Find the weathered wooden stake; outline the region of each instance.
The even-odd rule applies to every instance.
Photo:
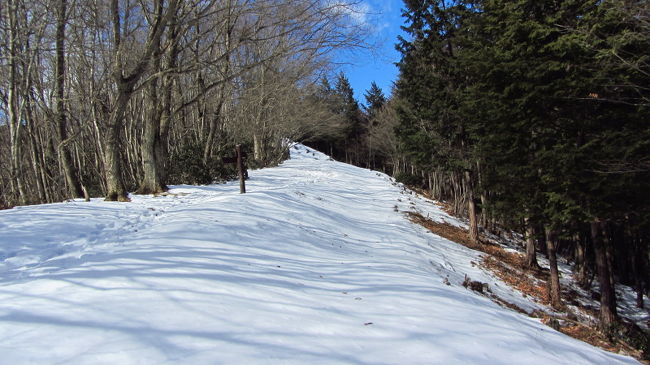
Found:
[[[246,192],[245,183],[245,178],[243,161],[243,157],[241,151],[241,145],[237,144],[235,148],[237,162],[237,167],[239,176],[240,184],[240,193],[242,194]]]

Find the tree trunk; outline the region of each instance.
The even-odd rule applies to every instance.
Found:
[[[32,162],[32,166],[34,173],[39,200],[42,204],[48,202],[47,197],[46,191],[46,187],[43,183],[44,181],[41,177],[41,167],[38,149],[38,143],[36,139],[36,128],[33,121],[28,122],[28,127],[30,130],[29,134],[30,136],[30,148]]]
[[[17,18],[18,6],[15,1],[9,0],[6,7],[9,23],[9,52],[8,56],[9,68],[9,88],[7,98],[8,104],[7,108],[8,114],[10,137],[11,175],[11,184],[13,193],[18,196],[18,202],[25,205],[27,202],[25,191],[23,184],[20,160],[21,156],[21,151],[20,134],[21,136],[20,110],[18,98],[18,86],[19,82],[18,77],[18,34],[19,28],[17,22]]]
[[[166,188],[161,181],[156,162],[156,147],[160,134],[160,123],[162,116],[162,111],[160,105],[160,100],[158,96],[158,83],[155,79],[150,86],[150,93],[151,101],[150,114],[144,124],[144,130],[141,147],[141,151],[143,162],[143,178],[138,189],[138,194],[154,194],[164,192]]]
[[[464,174],[466,182],[466,195],[468,204],[469,226],[469,238],[471,242],[475,243],[479,243],[479,232],[478,223],[474,198],[473,185],[471,174],[471,171],[465,170]]]
[[[584,289],[588,289],[590,285],[590,281],[588,277],[587,266],[587,259],[586,244],[585,239],[582,234],[578,234],[575,240],[575,266],[576,280],[579,286]]]
[[[150,105],[149,110],[149,115],[145,117],[144,126],[144,131],[140,148],[143,162],[143,177],[137,192],[139,194],[155,194],[163,192],[167,190],[160,178],[157,161],[156,148],[160,134],[160,125],[162,117],[163,109],[159,95],[159,79],[154,79],[149,86]],[[160,42],[154,45],[154,50],[152,58],[154,71],[162,71]]]
[[[488,202],[488,198],[485,192],[483,190],[480,195],[481,205],[481,210],[480,219],[481,225],[485,230],[489,231],[491,228],[489,224],[489,217],[487,208]]]
[[[222,110],[225,99],[225,92],[224,88],[221,88],[221,93],[217,97],[218,99],[214,115],[210,118],[209,127],[209,131],[205,143],[202,160],[205,166],[208,164],[212,155],[213,147],[220,123],[222,116]]]
[[[550,275],[548,282],[551,305],[553,308],[558,309],[562,307],[560,286],[556,252],[557,242],[557,232],[549,227],[546,227],[546,240],[547,252],[549,261]]]
[[[36,127],[34,130],[35,135],[34,138],[36,138],[38,142],[39,146],[38,154],[37,158],[39,162],[39,176],[42,186],[43,184],[46,200],[46,202],[50,203],[54,201],[53,200],[47,180],[47,174],[48,176],[47,167],[45,152],[45,143],[41,135]]]
[[[612,289],[609,293],[610,297],[610,302],[616,312],[617,303],[615,292],[615,284],[616,282],[614,269],[615,267],[615,261],[613,244],[614,240],[612,233],[611,226],[603,222],[602,227],[603,240],[606,254],[608,270],[609,274],[609,280],[611,284]]]
[[[527,217],[524,219],[526,227],[526,266],[531,269],[537,270],[540,268],[536,258],[536,246],[535,244],[536,238],[534,225],[529,221],[531,220]]]
[[[243,157],[240,144],[237,144],[236,147],[235,151],[236,155],[236,161],[240,186],[240,193],[242,194],[246,193],[245,182],[245,175]]]
[[[125,202],[130,201],[127,195],[127,191],[122,179],[122,162],[120,154],[121,144],[120,132],[122,128],[122,124],[127,104],[131,96],[131,92],[122,91],[118,97],[116,104],[112,113],[111,113],[105,140],[105,167],[107,191],[105,201],[116,201]]]
[[[171,109],[172,105],[171,101],[172,97],[172,92],[173,80],[170,76],[166,78],[165,92],[163,100],[163,111],[160,124],[159,134],[159,138],[156,139],[155,149],[157,172],[163,188],[167,189],[167,173],[169,154],[169,135],[172,118],[172,113]]]
[[[224,79],[218,91],[215,109],[215,115],[210,119],[209,130],[207,140],[204,148],[203,159],[204,164],[207,164],[212,152],[212,150],[218,127],[223,117],[223,110],[227,95],[227,89],[228,84],[226,80],[230,75],[230,71],[231,61],[229,56],[224,58],[220,71]],[[232,21],[232,15],[231,10],[232,2],[228,0],[228,11],[225,25],[223,30],[225,54],[229,55],[231,51],[231,39],[233,30]]]
[[[167,190],[167,167],[169,155],[169,134],[172,121],[172,96],[175,78],[171,75],[166,75],[163,79],[163,87],[162,112],[159,130],[159,138],[156,139],[155,149],[157,172],[162,185]],[[179,35],[178,24],[172,24],[169,29],[169,39],[172,43],[170,49],[166,69],[176,69],[178,61],[179,48],[177,40]]]
[[[264,157],[263,156],[263,149],[264,149],[262,141],[263,141],[263,137],[261,137],[258,133],[254,133],[253,136],[253,156],[255,161],[260,164],[263,164]]]
[[[591,232],[595,255],[601,295],[600,296],[600,310],[599,317],[601,330],[607,333],[611,328],[617,319],[616,306],[615,302],[611,302],[614,295],[614,286],[610,279],[610,270],[609,263],[607,259],[607,242],[604,237],[603,224],[600,220],[596,220],[591,223]]]
[[[163,0],[155,1],[156,16],[149,31],[144,51],[140,56],[131,71],[127,73],[122,57],[123,51],[121,33],[121,18],[124,14],[119,10],[119,0],[111,0],[111,6],[114,46],[114,60],[112,76],[117,88],[117,99],[107,125],[107,132],[105,150],[106,178],[107,188],[106,201],[129,201],[121,175],[122,171],[122,165],[120,155],[120,132],[124,123],[124,117],[127,106],[135,90],[135,86],[148,70],[152,59],[159,48],[160,40],[169,20],[176,14],[177,0],[171,0],[165,13],[163,9]]]
[[[634,248],[635,252],[634,257],[634,270],[636,295],[636,304],[638,308],[644,308],[644,301],[643,297],[644,293],[644,287],[647,283],[646,262],[646,250],[643,246],[643,242],[639,235],[636,231],[632,236],[634,244]]]
[[[72,158],[68,146],[69,144],[67,132],[67,121],[65,103],[65,34],[67,6],[67,0],[59,0],[57,4],[56,45],[56,58],[55,73],[56,83],[55,106],[56,108],[55,117],[57,132],[59,139],[58,153],[66,182],[69,195],[74,198],[83,197],[83,193],[76,169],[72,163]]]

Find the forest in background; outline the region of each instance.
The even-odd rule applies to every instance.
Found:
[[[399,78],[388,97],[373,83],[360,105],[345,74],[332,75],[331,53],[363,44],[365,28],[352,20],[353,4],[298,0],[225,2],[178,0],[88,2],[11,0],[0,6],[0,203],[3,207],[58,201],[74,197],[105,196],[107,200],[128,200],[127,192],[160,193],[171,183],[207,184],[234,177],[234,170],[222,163],[222,157],[231,155],[234,144],[244,144],[252,167],[270,166],[283,161],[288,141],[301,141],[342,161],[387,172],[408,185],[428,190],[433,198],[449,203],[453,212],[470,220],[470,238],[478,243],[481,231],[495,233],[511,230],[525,234],[528,268],[538,268],[536,254],[543,253],[550,259],[549,293],[553,306],[564,306],[556,263],[558,256],[569,260],[583,289],[599,288],[601,328],[607,333],[618,325],[615,284],[622,283],[636,288],[639,307],[649,293],[650,171],[649,89],[650,81],[650,13],[647,1],[526,0],[440,1],[404,1],[406,36],[397,43],[402,55]]]
[[[359,108],[350,91],[346,111],[348,129],[344,138],[321,137],[310,144],[340,160],[388,172],[404,183],[427,190],[434,199],[448,202],[453,212],[470,220],[469,238],[478,244],[481,231],[495,233],[513,230],[525,236],[528,268],[538,269],[537,254],[541,252],[549,259],[548,287],[551,304],[558,309],[566,305],[561,292],[557,262],[559,256],[571,262],[576,279],[584,289],[596,288],[600,299],[600,329],[609,334],[620,328],[615,287],[618,282],[636,288],[638,306],[643,308],[644,296],[650,295],[650,274],[648,240],[650,233],[650,23],[650,6],[647,1],[611,0],[607,1],[501,0],[458,1],[406,0],[403,12],[407,37],[401,38],[397,46],[402,55],[400,74],[388,100],[375,85],[365,92],[366,105]],[[336,92],[346,83],[338,81]]]
[[[100,1],[42,0],[7,0],[0,8],[0,207],[61,201],[68,198],[105,196],[107,200],[128,201],[127,192],[158,193],[165,191],[168,184],[202,184],[222,181],[234,175],[233,168],[222,163],[222,157],[232,156],[234,144],[242,144],[250,154],[249,163],[252,167],[268,166],[282,161],[288,141],[328,133],[342,122],[341,118],[322,106],[316,97],[316,80],[332,70],[331,54],[363,46],[367,29],[355,19],[356,5],[345,1],[299,0],[214,1],[194,0],[122,0]]]

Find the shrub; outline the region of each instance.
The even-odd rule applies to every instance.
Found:
[[[178,151],[170,155],[168,174],[168,179],[170,184],[207,184],[235,179],[237,175],[235,166],[224,165],[219,155],[211,157],[205,164],[203,161],[203,146],[196,143],[183,145]]]
[[[396,180],[408,186],[421,187],[423,184],[423,178],[420,176],[415,175],[408,173],[398,173],[395,177]]]

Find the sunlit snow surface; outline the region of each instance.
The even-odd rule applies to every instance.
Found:
[[[416,210],[431,218],[461,225],[428,201],[410,194],[383,174],[342,164],[298,144],[291,152],[292,158],[276,168],[251,171],[246,195],[239,195],[237,183],[199,187],[176,185],[166,197],[132,196],[133,203],[109,203],[98,200],[25,207],[0,212],[0,364],[546,364],[602,364],[637,363],[631,358],[610,354],[559,333],[530,318],[501,307],[460,285],[464,276],[490,283],[490,289],[529,310],[536,306],[471,264],[479,261],[478,254],[434,235],[405,219],[404,211]],[[451,286],[442,282],[447,276]]]

